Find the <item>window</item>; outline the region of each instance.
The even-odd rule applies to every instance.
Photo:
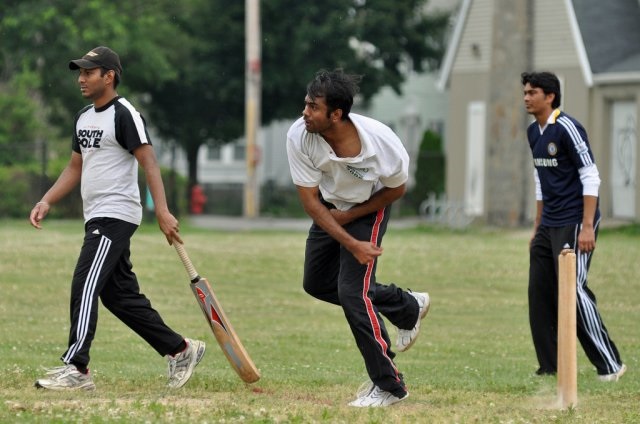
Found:
[[[234,145],[234,152],[233,159],[234,161],[238,161],[245,160],[246,156],[246,146],[244,145]]]
[[[207,149],[207,160],[213,161],[217,161],[221,160],[221,150],[220,146],[208,146]]]

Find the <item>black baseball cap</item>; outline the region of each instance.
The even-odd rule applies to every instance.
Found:
[[[100,67],[110,70],[114,70],[119,77],[122,72],[122,68],[118,54],[109,48],[104,46],[99,46],[86,53],[82,58],[70,61],[68,66],[72,70],[76,70],[81,68],[88,69],[92,69]]]

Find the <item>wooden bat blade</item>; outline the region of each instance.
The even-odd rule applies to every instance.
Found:
[[[204,278],[200,278],[197,282],[191,284],[191,288],[217,341],[232,367],[235,370],[242,380],[248,383],[253,383],[259,380],[260,374],[238,337],[225,314],[208,281]]]

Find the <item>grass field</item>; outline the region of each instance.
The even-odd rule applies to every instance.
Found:
[[[602,231],[590,275],[590,285],[598,297],[601,314],[629,369],[619,383],[601,383],[580,348],[578,356],[578,408],[566,411],[554,409],[556,378],[533,376],[536,365],[527,319],[528,232],[478,229],[452,232],[425,227],[388,230],[384,243],[385,251],[378,266],[378,280],[429,293],[433,303],[415,346],[395,358],[411,393],[409,399],[388,409],[355,409],[347,406],[359,385],[367,379],[362,361],[340,309],[312,299],[300,288],[305,233],[292,231],[227,232],[198,229],[183,224],[182,233],[194,263],[211,282],[242,340],[263,375],[257,384],[245,386],[228,366],[191,294],[182,264],[155,225],[145,224],[133,238],[132,259],[143,290],[169,325],[186,336],[206,340],[209,349],[189,384],[177,391],[166,390],[166,361],[102,307],[90,365],[98,390],[87,393],[53,393],[34,389],[33,381],[41,375],[40,367],[59,365],[58,357],[64,352],[68,329],[68,294],[70,278],[81,243],[83,223],[51,220],[38,232],[23,221],[0,221],[0,422],[81,423],[120,422],[124,423],[307,422],[382,423],[640,423],[640,329],[640,291],[637,286],[640,269],[640,233],[637,227]]]

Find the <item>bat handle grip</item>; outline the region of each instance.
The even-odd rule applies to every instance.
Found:
[[[199,276],[196,270],[188,256],[183,244],[180,243],[174,240],[173,245],[185,268],[191,280],[195,281],[199,280]]]

